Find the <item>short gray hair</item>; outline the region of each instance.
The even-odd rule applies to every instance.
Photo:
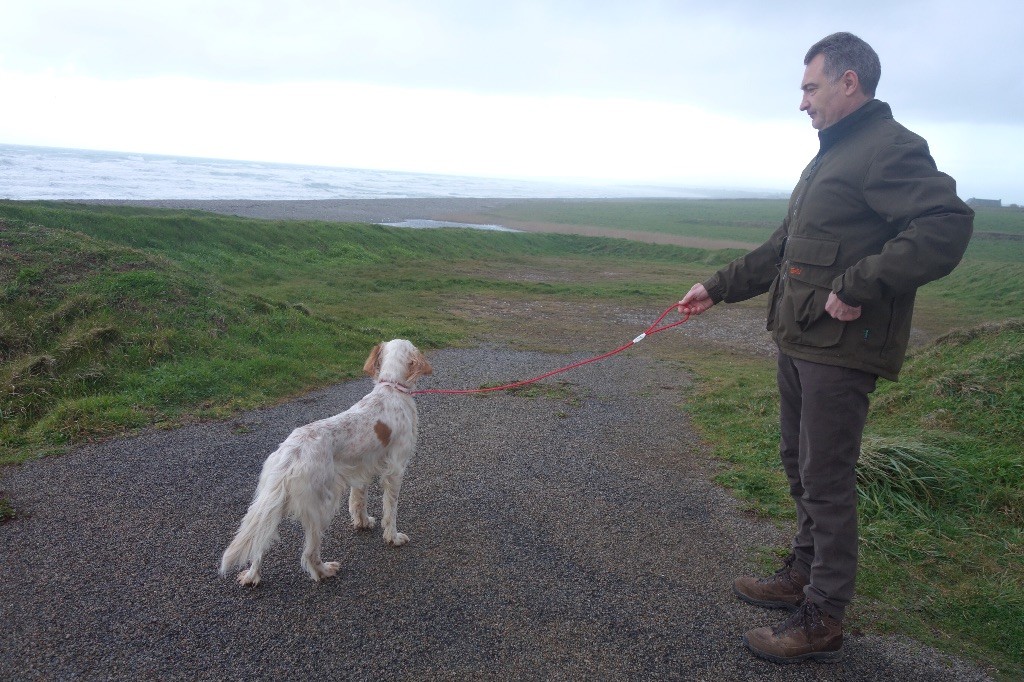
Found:
[[[863,92],[869,97],[873,97],[882,72],[878,55],[867,42],[848,32],[838,32],[821,39],[808,50],[804,60],[805,66],[819,54],[824,54],[824,76],[834,83],[848,70],[853,71],[857,74]]]

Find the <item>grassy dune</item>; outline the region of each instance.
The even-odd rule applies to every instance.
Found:
[[[501,306],[542,307],[569,304],[593,320],[582,335],[605,351],[600,312],[606,307],[659,310],[736,253],[564,235],[390,229],[354,224],[258,221],[191,212],[0,201],[0,464],[63,451],[74,443],[200,418],[222,417],[244,408],[270,403],[355,375],[369,347],[381,339],[405,335],[427,349],[472,342],[494,333],[475,311]],[[968,257],[952,275],[921,290],[915,323],[921,337],[898,384],[882,382],[873,402],[861,468],[862,570],[851,624],[864,630],[895,630],[995,666],[1008,680],[1024,675],[1024,466],[1019,445],[1024,439],[1024,212],[980,211]],[[786,522],[791,511],[777,458],[777,409],[772,362],[710,341],[659,350],[692,369],[698,381],[680,400],[720,459],[728,463],[718,478],[758,512]],[[508,210],[507,219],[665,232],[680,235],[760,241],[777,225],[786,204],[773,201],[650,201],[532,202]],[[510,343],[559,346],[557,339],[538,339],[531,318],[502,327]],[[0,517],[18,513],[0,494]]]
[[[640,284],[631,273],[653,264],[667,271],[677,262],[704,263],[708,253],[677,248],[654,250],[642,244],[550,235],[392,229],[352,224],[270,222],[154,209],[78,207],[0,202],[0,304],[4,315],[0,322],[0,463],[11,462],[72,444],[150,424],[170,424],[186,418],[219,416],[353,376],[361,368],[367,349],[382,338],[409,337],[425,348],[446,346],[468,337],[475,324],[452,314],[458,302],[475,296],[502,299],[673,299],[677,286],[667,275]],[[524,281],[514,274],[527,270],[574,270],[558,282],[545,275]],[[596,276],[591,269],[598,263],[625,267],[622,275]]]

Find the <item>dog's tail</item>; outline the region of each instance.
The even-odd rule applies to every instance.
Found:
[[[247,565],[260,557],[278,538],[278,527],[286,511],[288,499],[287,483],[291,472],[291,459],[289,449],[284,445],[266,459],[253,500],[247,511],[233,540],[224,552],[218,573],[223,577],[234,567]]]

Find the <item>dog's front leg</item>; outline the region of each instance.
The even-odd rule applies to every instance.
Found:
[[[381,481],[383,490],[383,511],[382,524],[384,528],[383,535],[384,540],[391,545],[398,546],[404,545],[409,541],[409,537],[405,534],[397,531],[397,512],[398,500],[403,477],[399,474],[382,477]]]
[[[366,491],[365,487],[360,487],[352,486],[350,491],[349,502],[349,509],[353,527],[358,530],[373,529],[376,525],[376,519],[366,514]]]

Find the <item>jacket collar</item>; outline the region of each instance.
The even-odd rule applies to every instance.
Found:
[[[888,104],[876,99],[872,99],[850,114],[831,126],[818,132],[820,144],[819,156],[824,153],[838,142],[846,137],[859,127],[861,123],[872,119],[892,116],[891,109]]]

